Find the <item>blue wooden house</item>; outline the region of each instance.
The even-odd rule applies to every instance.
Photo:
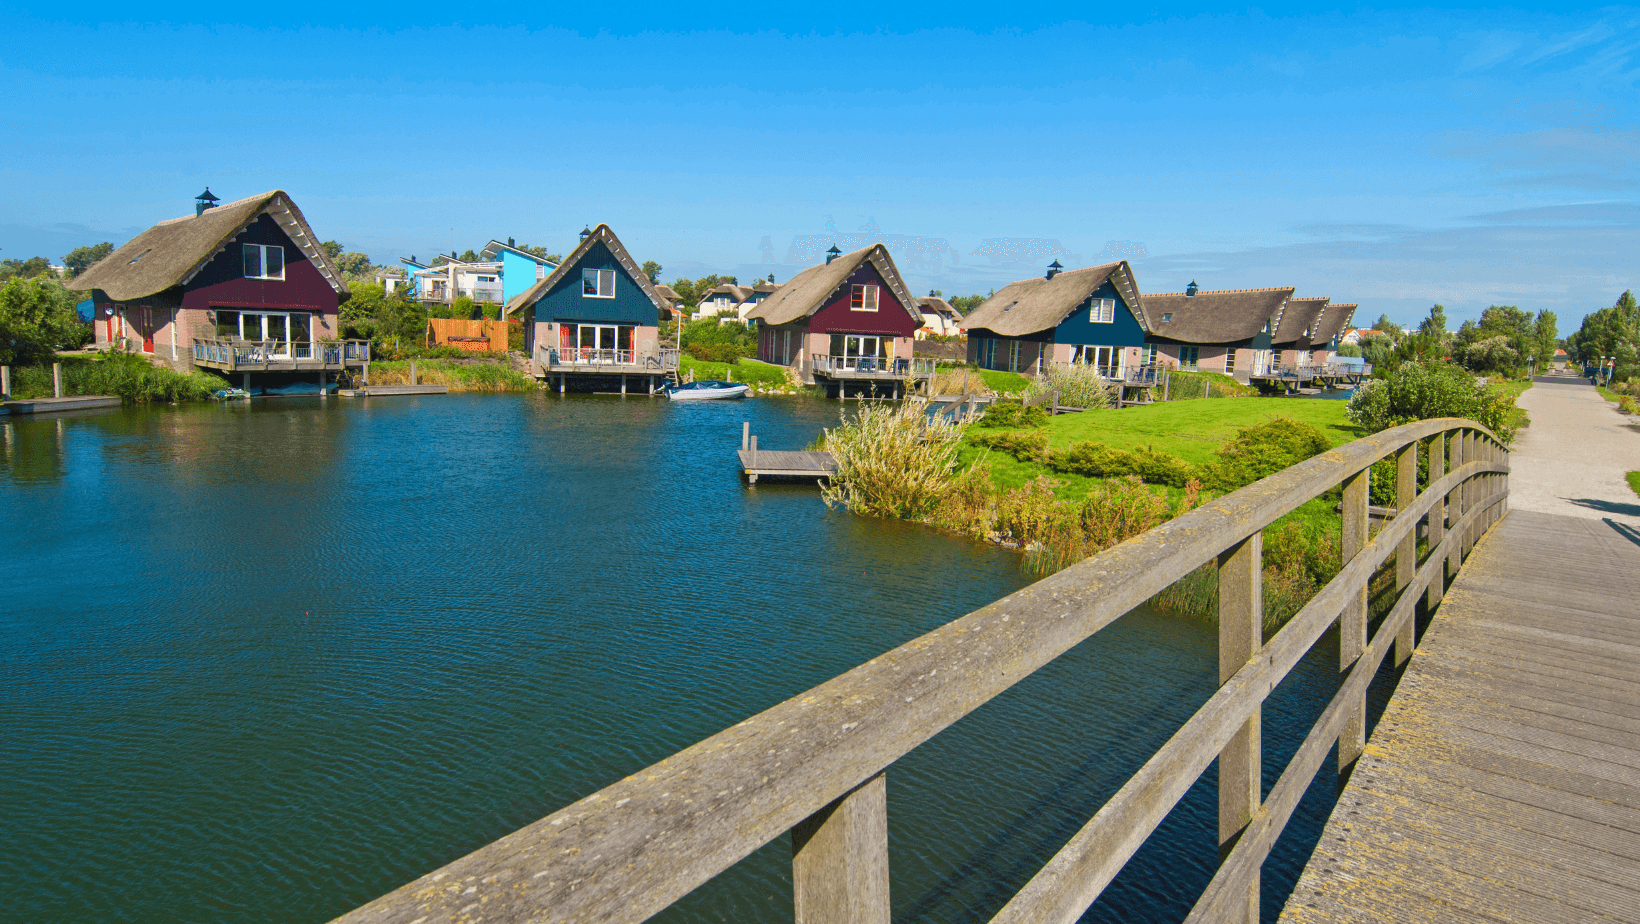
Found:
[[[492,239],[480,254],[481,261],[501,263],[500,271],[503,303],[508,303],[525,292],[556,268],[556,264],[516,246],[513,237],[504,243]]]
[[[1056,260],[1042,277],[1012,282],[973,310],[960,323],[968,335],[968,359],[983,368],[1039,374],[1051,363],[1085,363],[1097,366],[1107,377],[1121,378],[1127,369],[1147,363],[1146,347],[1149,324],[1138,288],[1126,261],[1064,272]]]
[[[623,395],[633,377],[651,392],[677,367],[678,353],[659,341],[658,319],[670,307],[609,227],[602,224],[584,233],[578,246],[564,261],[506,304],[505,317],[522,320],[534,375],[550,382],[555,380],[561,393],[573,382],[581,390],[612,390],[616,379]]]

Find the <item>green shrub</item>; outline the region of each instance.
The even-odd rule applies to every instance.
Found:
[[[1238,430],[1236,437],[1216,450],[1217,459],[1204,468],[1203,477],[1208,486],[1223,492],[1233,491],[1312,457],[1331,448],[1331,441],[1316,427],[1290,418],[1278,418],[1273,420]]]
[[[999,427],[1016,428],[1045,426],[1051,418],[1048,411],[1038,406],[1028,406],[1011,402],[999,402],[989,406],[984,415],[976,423],[982,427]]]
[[[120,397],[123,403],[131,404],[209,399],[216,390],[230,386],[225,379],[207,372],[178,372],[154,365],[143,355],[113,350],[88,361],[63,362],[63,383],[65,395],[108,395]],[[49,365],[18,368],[13,390],[16,398],[50,397],[53,390],[51,369]]]
[[[706,362],[734,364],[745,355],[738,344],[730,343],[718,343],[694,342],[686,345],[684,349],[692,358]]]
[[[828,506],[840,505],[855,513],[877,516],[922,519],[932,513],[955,476],[963,426],[941,420],[928,421],[921,405],[908,403],[895,407],[866,407],[837,427],[825,429],[825,446],[837,465],[836,473],[821,490],[822,499]]]
[[[1049,463],[1054,470],[1091,477],[1104,478],[1134,474],[1137,464],[1133,453],[1106,445],[1087,441],[1080,441],[1065,449],[1054,453]]]
[[[1048,438],[1046,433],[1038,431],[1001,431],[995,432],[969,433],[970,443],[1004,452],[1021,461],[1030,462],[1043,462],[1049,457]]]
[[[1474,420],[1491,430],[1506,444],[1512,442],[1517,426],[1513,397],[1502,390],[1491,390],[1477,383],[1473,373],[1450,362],[1430,360],[1404,362],[1385,377],[1367,382],[1357,388],[1349,401],[1347,415],[1351,421],[1373,433],[1415,421],[1445,417],[1456,417]]]

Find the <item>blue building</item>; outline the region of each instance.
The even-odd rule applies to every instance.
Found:
[[[1150,326],[1132,271],[1126,261],[1069,271],[1062,270],[1056,260],[1042,277],[1012,282],[969,313],[960,325],[968,334],[968,359],[983,368],[1040,374],[1049,363],[1085,363],[1097,366],[1106,377],[1121,378],[1125,370],[1150,363],[1146,339]]]
[[[506,244],[492,239],[479,256],[481,260],[487,262],[499,262],[501,266],[502,299],[504,304],[511,303],[514,298],[524,293],[556,268],[556,264],[516,246],[513,238],[509,238]]]

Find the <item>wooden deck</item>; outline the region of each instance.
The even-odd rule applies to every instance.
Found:
[[[370,385],[358,391],[368,397],[411,395],[442,394],[448,393],[448,386],[443,385],[417,384],[415,385]]]
[[[738,454],[743,472],[753,484],[759,476],[811,477],[829,477],[836,472],[837,466],[829,452],[782,451],[739,449]]]
[[[122,400],[116,396],[70,396],[57,398],[21,399],[5,402],[3,407],[11,413],[20,415],[70,411],[107,407],[118,407]]]
[[[1281,917],[1282,922],[1396,921],[1640,921],[1640,534],[1612,522],[1515,511],[1494,526],[1461,571],[1406,670]]]

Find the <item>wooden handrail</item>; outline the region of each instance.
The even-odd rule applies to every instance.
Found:
[[[997,921],[1075,921],[1215,758],[1235,772],[1221,774],[1221,843],[1234,845],[1197,910],[1202,919],[1256,920],[1258,867],[1335,738],[1347,769],[1359,751],[1349,735],[1364,725],[1366,684],[1391,642],[1409,626],[1414,604],[1500,514],[1507,499],[1507,456],[1496,436],[1471,421],[1450,418],[1409,424],[1341,446],[1255,483],[975,611],[748,719],[342,916],[343,922],[436,922],[477,914],[489,921],[642,922],[768,842],[795,828],[794,897],[810,923],[886,915],[887,859],[881,776],[898,758],[1198,567],[1217,560],[1221,573],[1221,646],[1222,686],[1000,913]],[[1263,528],[1343,482],[1346,531],[1359,529],[1359,549],[1348,543],[1342,570],[1268,644],[1235,636],[1262,615],[1258,547]],[[1348,679],[1267,800],[1259,805],[1257,721],[1264,700],[1325,631],[1340,622]],[[1416,472],[1416,449],[1425,438],[1442,447],[1451,433],[1451,461],[1420,495],[1398,497],[1399,514],[1366,543],[1367,482],[1372,464],[1395,455],[1400,472]],[[1365,590],[1373,574],[1394,555],[1405,561],[1422,518],[1447,522],[1451,523],[1419,569],[1397,568],[1399,600],[1370,645],[1366,639]]]

